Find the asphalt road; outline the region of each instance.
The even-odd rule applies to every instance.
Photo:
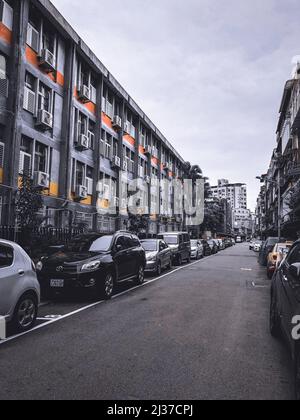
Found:
[[[186,267],[141,288],[134,289],[110,301],[85,310],[1,345],[0,350],[0,399],[117,399],[122,400],[159,399],[263,399],[284,400],[293,398],[293,387],[290,360],[284,345],[270,338],[268,327],[269,291],[270,283],[257,263],[255,254],[249,251],[247,245],[243,244],[229,249],[217,255]],[[77,301],[57,304],[47,304],[41,308],[41,322],[46,322],[49,317],[67,314],[78,307]]]

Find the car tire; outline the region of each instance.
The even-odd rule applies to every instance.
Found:
[[[190,253],[187,259],[187,264],[190,264],[191,262],[191,255]]]
[[[145,281],[145,271],[143,266],[141,265],[140,264],[138,271],[136,279],[136,284],[138,285],[142,285]]]
[[[181,264],[183,263],[181,254],[179,254],[177,258],[177,265],[179,266],[183,265]]]
[[[34,293],[26,293],[21,297],[16,306],[11,324],[13,332],[20,333],[28,331],[34,327],[36,320],[38,312],[38,300]]]
[[[171,256],[170,261],[168,267],[169,270],[172,270],[173,266],[173,261]]]
[[[112,272],[107,272],[105,276],[104,281],[102,279],[99,285],[98,290],[100,289],[100,293],[98,293],[98,295],[100,294],[100,298],[102,298],[105,300],[109,300],[112,298],[115,287],[115,277]]]
[[[294,379],[295,395],[295,399],[296,401],[300,401],[300,348],[298,345],[298,349],[297,347],[296,352],[294,364]]]
[[[159,277],[162,273],[162,268],[160,260],[157,264],[157,268],[156,273]]]
[[[280,315],[279,317],[277,302],[273,292],[271,297],[270,312],[270,332],[273,337],[277,339],[281,338],[281,328]]]
[[[273,274],[268,268],[267,272],[267,276],[269,280],[271,280],[273,276]]]

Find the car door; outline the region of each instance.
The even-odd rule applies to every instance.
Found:
[[[170,259],[169,249],[167,245],[164,241],[160,241],[159,244],[160,257],[161,259],[162,265],[164,268],[169,265]]]
[[[128,256],[126,238],[122,235],[117,237],[114,246],[114,260],[117,267],[118,274],[119,280],[122,280],[127,277],[128,265]]]
[[[0,243],[0,316],[7,316],[11,309],[16,303],[16,299],[19,297],[14,295],[17,288],[17,284],[21,275],[18,272],[18,264],[14,264],[15,262],[15,254],[14,249],[10,246]]]
[[[126,269],[126,278],[131,277],[137,274],[138,270],[139,259],[139,250],[136,246],[133,236],[129,235],[124,235],[127,253],[126,251],[127,258]]]
[[[297,244],[286,259],[279,269],[281,291],[280,296],[280,310],[282,318],[282,325],[285,333],[287,337],[291,344],[293,344],[292,332],[293,326],[292,321],[294,316],[299,315],[300,303],[300,279],[292,273],[290,268],[292,264],[300,264],[300,244]]]

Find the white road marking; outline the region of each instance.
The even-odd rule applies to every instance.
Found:
[[[43,321],[43,320],[47,321],[43,323],[26,332],[12,336],[4,340],[0,340],[0,345],[7,343],[46,327],[50,325],[76,315],[89,309],[94,308],[106,302],[106,301],[102,300],[86,306],[74,311],[61,316],[57,318],[49,319],[51,320],[41,318],[37,319]],[[209,259],[216,257],[219,254],[216,254],[203,259],[178,268],[171,271],[152,280],[147,281],[141,285],[135,286],[137,287],[132,288],[113,296],[112,299],[115,299],[131,292],[138,289],[154,283],[160,280],[177,272],[198,264],[200,264]]]
[[[241,271],[245,271],[249,272],[254,271],[252,269],[248,268],[241,268]]]

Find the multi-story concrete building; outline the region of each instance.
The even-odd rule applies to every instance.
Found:
[[[281,235],[289,238],[296,239],[300,234],[300,152],[299,141],[300,119],[300,65],[298,65],[293,79],[287,81],[285,85],[279,112],[280,114],[276,132],[277,136],[276,143],[276,147],[272,152],[270,164],[266,175],[262,178],[263,184],[263,188],[260,195],[257,212],[259,216],[263,221],[261,228],[263,232],[263,236],[277,236],[280,225]],[[262,191],[264,204],[262,208],[260,201],[262,193]]]
[[[252,234],[252,215],[250,210],[248,210],[247,203],[247,186],[242,183],[236,183],[232,184],[227,180],[223,179],[218,181],[218,185],[211,187],[212,196],[220,200],[227,200],[231,206],[232,212],[232,222],[233,232],[237,235],[248,236]]]
[[[218,181],[218,185],[211,187],[212,195],[217,198],[222,199],[226,199],[230,202],[232,209],[243,209],[247,210],[247,185],[240,183],[230,184],[228,180],[223,179]]]
[[[109,232],[126,226],[128,220],[127,209],[120,195],[119,187],[122,180],[127,183],[136,178],[146,181],[146,187],[141,187],[141,199],[144,208],[150,213],[149,232],[154,234],[158,231],[182,229],[182,219],[172,212],[174,196],[166,207],[160,189],[155,189],[155,180],[178,179],[183,177],[184,160],[142,110],[89,48],[49,0],[1,0],[0,31],[0,206],[1,224],[15,224],[14,198],[21,174],[25,171],[31,173],[44,195],[43,215],[48,217],[47,223],[57,227],[65,227],[75,223],[86,223],[89,228],[104,232]]]

